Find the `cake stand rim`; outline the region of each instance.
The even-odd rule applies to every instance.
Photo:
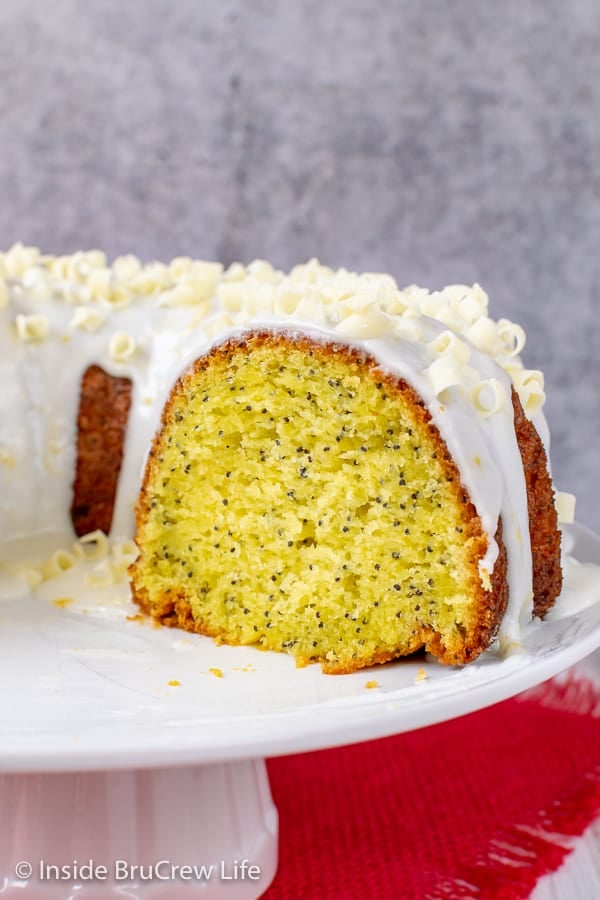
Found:
[[[146,769],[176,766],[192,766],[263,758],[328,749],[398,735],[472,713],[508,699],[553,677],[591,654],[600,647],[600,603],[583,610],[584,615],[591,610],[589,631],[569,644],[552,649],[538,657],[531,657],[524,666],[513,668],[504,675],[471,686],[472,690],[441,694],[438,698],[422,705],[414,705],[407,711],[394,702],[394,695],[382,695],[381,702],[367,706],[349,706],[341,711],[326,705],[315,708],[313,721],[307,723],[306,710],[296,713],[266,714],[255,717],[252,728],[247,728],[241,742],[205,741],[203,747],[194,741],[145,747],[133,741],[115,751],[109,745],[93,748],[81,745],[66,751],[64,747],[35,746],[31,749],[5,743],[0,723],[0,773],[65,772]],[[600,537],[584,526],[576,525],[572,528],[578,541],[584,541],[596,560],[600,562]],[[265,735],[263,730],[275,718],[284,725],[276,737]]]

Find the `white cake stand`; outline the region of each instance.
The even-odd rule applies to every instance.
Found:
[[[583,604],[578,583],[566,590],[549,621],[530,625],[521,648],[503,660],[489,654],[464,669],[450,669],[425,660],[399,662],[348,676],[324,676],[316,666],[298,670],[289,657],[242,648],[216,647],[209,639],[123,620],[130,610],[84,598],[60,608],[52,599],[59,585],[25,598],[6,590],[0,609],[0,896],[4,898],[76,898],[80,900],[218,898],[258,898],[274,877],[277,863],[277,814],[271,797],[263,758],[368,740],[427,726],[496,703],[541,682],[578,661],[600,645],[600,583]],[[584,562],[600,562],[600,538],[575,525],[575,557]]]

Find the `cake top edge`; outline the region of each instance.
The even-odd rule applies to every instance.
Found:
[[[520,355],[527,339],[522,326],[505,318],[495,320],[488,314],[488,294],[478,285],[453,284],[434,291],[413,284],[400,288],[391,274],[371,272],[357,273],[344,268],[332,269],[314,258],[285,272],[260,258],[247,265],[235,262],[226,268],[220,263],[177,256],[168,263],[155,262],[143,263],[134,255],[119,256],[109,263],[105,253],[97,249],[60,256],[44,254],[37,248],[17,243],[0,255],[0,308],[8,311],[9,325],[22,342],[44,342],[52,333],[48,304],[70,307],[69,331],[96,332],[121,311],[133,305],[161,309],[187,308],[197,324],[213,334],[271,315],[281,322],[298,321],[329,328],[342,340],[358,342],[387,337],[428,343],[433,355],[430,376],[437,393],[465,379],[472,347],[494,359],[509,376],[529,418],[541,410],[545,400],[543,372],[524,368]],[[135,336],[120,330],[111,337],[110,354],[115,361],[126,359],[134,347]],[[481,404],[495,404],[494,385],[479,396]],[[431,330],[423,327],[426,320],[436,320],[439,329],[432,340]]]

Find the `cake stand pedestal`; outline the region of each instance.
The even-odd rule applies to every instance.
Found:
[[[224,763],[166,768],[64,773],[0,774],[0,895],[3,900],[26,897],[35,900],[103,900],[111,897],[132,900],[182,900],[186,898],[253,900],[264,892],[275,875],[277,864],[277,812],[272,801],[264,759],[254,759]]]

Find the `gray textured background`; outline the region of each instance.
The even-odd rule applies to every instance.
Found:
[[[113,254],[130,250],[147,259],[189,254],[228,261],[263,256],[284,267],[316,254],[327,264],[391,271],[402,283],[416,281],[431,287],[477,280],[491,293],[493,315],[515,318],[527,327],[526,364],[546,370],[555,477],[560,488],[579,493],[578,518],[600,531],[597,447],[600,416],[600,324],[597,314],[600,296],[600,7],[598,0],[454,0],[382,0],[375,2],[196,0],[2,0],[0,7],[0,247],[21,239],[57,253],[98,246]]]

